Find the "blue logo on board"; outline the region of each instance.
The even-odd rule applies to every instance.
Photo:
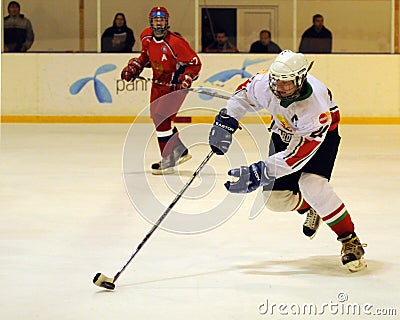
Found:
[[[241,69],[231,69],[222,71],[215,74],[206,79],[203,83],[208,83],[215,86],[224,87],[225,83],[234,77],[238,75],[242,78],[251,78],[252,74],[247,71],[246,72],[246,68],[251,65],[261,63],[271,59],[265,58],[260,58],[252,59],[246,58],[243,62]],[[210,100],[214,96],[205,94],[200,94],[200,99],[205,100]],[[218,92],[213,90],[209,88],[205,88],[201,87],[203,90],[213,94],[218,94]]]
[[[79,93],[87,83],[93,80],[95,94],[99,103],[112,103],[112,98],[110,92],[104,84],[97,77],[98,75],[106,73],[115,70],[117,67],[113,64],[107,64],[98,68],[95,73],[93,77],[86,77],[76,81],[71,85],[69,90],[72,95],[75,95]]]

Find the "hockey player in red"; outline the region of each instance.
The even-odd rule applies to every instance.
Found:
[[[165,7],[154,7],[150,12],[149,17],[150,27],[145,29],[140,36],[142,44],[140,57],[130,59],[127,66],[122,70],[121,78],[127,81],[132,81],[139,76],[145,66],[149,64],[153,72],[153,80],[150,99],[150,109],[151,117],[155,126],[159,146],[161,154],[161,161],[152,165],[152,174],[168,174],[174,172],[174,167],[190,159],[191,156],[179,137],[179,133],[173,122],[187,94],[187,90],[180,90],[190,88],[193,82],[197,77],[201,68],[201,62],[198,56],[190,46],[186,40],[176,33],[169,31],[169,14]],[[173,95],[166,95],[175,91]]]
[[[342,262],[352,273],[366,268],[363,246],[355,232],[355,228],[350,215],[344,203],[335,192],[329,182],[331,177],[340,141],[338,127],[340,119],[339,109],[332,97],[331,93],[324,84],[309,73],[307,60],[303,54],[284,50],[276,58],[269,69],[254,76],[238,87],[234,95],[228,100],[226,108],[217,115],[209,136],[209,143],[214,152],[221,155],[227,152],[232,139],[232,135],[238,127],[238,121],[249,111],[267,110],[272,116],[271,128],[272,133],[269,155],[266,159],[247,166],[232,169],[227,173],[237,180],[225,182],[225,186],[231,193],[249,193],[263,186],[266,207],[273,211],[295,211],[306,214],[306,220],[303,226],[303,233],[310,238],[314,236],[322,219],[337,236],[342,245]]]

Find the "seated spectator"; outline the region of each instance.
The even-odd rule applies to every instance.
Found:
[[[324,25],[324,20],[323,15],[317,14],[313,16],[313,25],[304,32],[302,36],[301,42],[299,48],[299,52],[304,53],[332,53],[332,33]]]
[[[132,52],[132,49],[135,43],[135,39],[134,35],[133,30],[128,27],[127,26],[125,15],[122,13],[117,13],[114,18],[113,25],[105,30],[102,35],[101,42],[101,52],[110,53],[115,53]]]
[[[216,32],[216,40],[211,44],[204,49],[205,54],[206,53],[238,53],[239,51],[236,46],[230,43],[228,39],[228,36],[226,32],[221,30],[221,31]]]
[[[8,11],[9,15],[4,18],[4,52],[25,52],[30,49],[33,43],[34,39],[34,34],[32,26],[30,20],[26,18],[23,14],[20,14],[20,4],[15,1],[11,1],[8,5]]]
[[[280,47],[275,43],[271,40],[271,32],[267,30],[261,30],[259,35],[260,39],[260,40],[256,41],[253,43],[251,45],[249,53],[279,53],[282,51]]]

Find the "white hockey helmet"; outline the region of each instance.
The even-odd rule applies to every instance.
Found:
[[[269,71],[269,85],[274,94],[281,100],[286,101],[294,99],[300,96],[300,92],[306,79],[307,75],[307,71],[308,63],[306,57],[301,53],[295,53],[289,50],[283,50],[277,57],[271,65]],[[279,92],[277,86],[277,80],[286,81],[293,81],[296,88],[295,92],[289,96],[283,97]]]

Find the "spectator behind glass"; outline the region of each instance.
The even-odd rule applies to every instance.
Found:
[[[127,27],[125,15],[122,13],[117,13],[114,18],[113,22],[113,26],[106,29],[102,35],[101,52],[104,52],[108,53],[117,52],[123,53],[124,52],[132,52],[132,49],[135,43],[135,39],[134,35],[133,30]]]
[[[216,32],[216,40],[211,44],[204,49],[205,54],[206,53],[237,53],[239,52],[238,48],[229,42],[227,33],[226,32],[221,30]]]
[[[256,41],[251,45],[249,53],[279,53],[282,51],[280,47],[275,43],[271,40],[271,32],[267,30],[261,30],[259,35],[260,39],[260,40]]]
[[[304,32],[302,36],[301,42],[299,48],[299,52],[304,53],[332,53],[332,33],[324,25],[324,19],[321,14],[317,14],[313,16],[313,25]]]
[[[8,5],[8,11],[9,15],[4,18],[4,52],[25,52],[30,49],[33,43],[34,39],[34,34],[31,23],[29,19],[25,18],[23,14],[20,14],[20,4],[15,1],[11,1]]]

